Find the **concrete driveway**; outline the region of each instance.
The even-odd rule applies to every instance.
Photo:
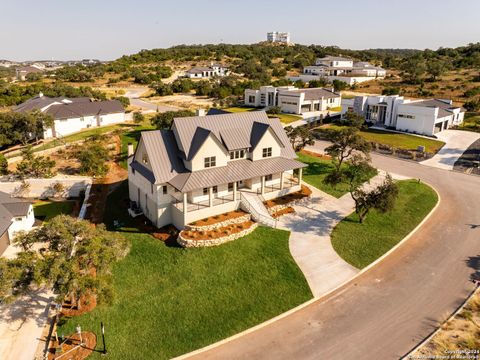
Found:
[[[480,276],[480,226],[480,177],[439,169],[375,154],[371,154],[374,166],[398,174],[414,178],[419,178],[435,187],[441,196],[440,205],[420,229],[404,244],[382,262],[336,292],[311,304],[304,308],[268,325],[191,358],[208,359],[320,359],[339,360],[348,359],[363,360],[380,359],[385,360],[398,359],[432,332],[445,317],[457,308],[474,288],[471,279]]]
[[[455,163],[468,148],[471,144],[480,138],[480,133],[457,130],[445,130],[435,135],[438,139],[446,143],[444,147],[432,158],[421,162],[421,164],[447,170],[452,170]]]

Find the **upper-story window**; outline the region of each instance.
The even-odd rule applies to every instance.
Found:
[[[230,152],[230,158],[231,160],[236,159],[240,159],[245,157],[245,150],[235,150]]]
[[[165,185],[161,187],[163,188],[162,189],[163,195],[166,195],[168,192],[167,186]]]
[[[208,157],[204,158],[204,166],[205,168],[214,167],[216,166],[216,157],[214,156],[212,157]]]
[[[262,157],[264,158],[273,156],[272,155],[272,147],[267,147],[269,148],[263,148],[262,153]]]
[[[145,152],[143,155],[142,153],[142,161],[144,164],[148,164],[148,156]]]

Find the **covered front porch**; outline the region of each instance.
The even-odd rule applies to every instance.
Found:
[[[285,195],[292,192],[299,191],[301,187],[302,175],[302,168],[296,170],[282,172],[274,174],[261,176],[230,183],[217,185],[182,193],[178,193],[178,196],[173,204],[175,213],[182,217],[185,224],[207,217],[238,209],[240,200],[240,192],[252,192],[257,194],[266,200]]]

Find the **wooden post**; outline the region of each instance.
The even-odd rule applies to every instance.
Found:
[[[237,201],[237,183],[236,180],[233,184],[233,201]]]
[[[283,170],[280,174],[280,190],[283,190],[284,188],[284,174]]]
[[[302,174],[303,170],[302,168],[299,168],[298,180],[298,184],[301,185],[302,178]]]
[[[209,187],[209,207],[212,207],[213,205],[213,187]]]
[[[261,179],[261,195],[264,195],[265,189],[265,176],[262,176]]]

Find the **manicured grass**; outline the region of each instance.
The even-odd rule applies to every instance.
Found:
[[[167,359],[202,347],[251,327],[290,309],[313,298],[305,279],[290,254],[288,246],[289,232],[261,227],[246,237],[217,247],[198,249],[185,249],[170,247],[146,234],[131,232],[122,233],[131,241],[132,247],[126,258],[115,265],[113,272],[115,299],[112,305],[100,305],[91,312],[68,320],[59,328],[59,333],[71,334],[78,323],[85,330],[92,330],[100,337],[100,321],[104,322],[105,326],[109,357],[113,359]],[[107,225],[116,218],[125,221],[124,231],[135,231],[121,206],[126,188],[125,183],[110,196],[107,208],[112,210],[106,214]],[[102,359],[101,354],[93,352],[92,359]],[[96,349],[103,349],[100,340]]]
[[[368,141],[397,148],[397,149],[412,150],[417,150],[419,145],[425,146],[427,152],[432,153],[438,152],[445,143],[437,140],[408,134],[404,134],[371,129],[361,130],[359,134]],[[322,128],[322,130],[331,129],[340,129],[342,126],[329,125]]]
[[[480,132],[480,114],[476,113],[467,113],[464,120],[463,124],[459,127],[459,129],[464,130]]]
[[[360,269],[371,263],[392,248],[417,226],[436,204],[438,198],[436,192],[428,186],[415,180],[398,181],[399,189],[399,196],[393,211],[385,214],[373,210],[368,214],[363,224],[359,224],[357,213],[353,213],[340,222],[334,229],[331,236],[332,245],[337,253],[347,262]]]
[[[34,215],[36,217],[43,218],[43,221],[48,221],[54,217],[61,214],[67,214],[67,215],[71,214],[74,206],[74,201],[42,201],[44,200],[33,203]]]
[[[291,114],[285,114],[281,113],[283,114],[267,115],[270,117],[275,118],[279,118],[282,123],[287,124],[297,121],[302,119],[302,117],[297,115]],[[231,107],[223,109],[234,113],[243,112],[257,111],[260,109],[249,107]]]
[[[299,152],[297,154],[300,161],[308,165],[308,167],[303,169],[303,174],[302,179],[304,181],[320,190],[338,198],[342,196],[348,192],[348,185],[343,183],[338,184],[335,188],[329,185],[323,183],[324,178],[334,169],[334,167],[331,160],[327,160]],[[377,174],[372,173],[372,177]]]

